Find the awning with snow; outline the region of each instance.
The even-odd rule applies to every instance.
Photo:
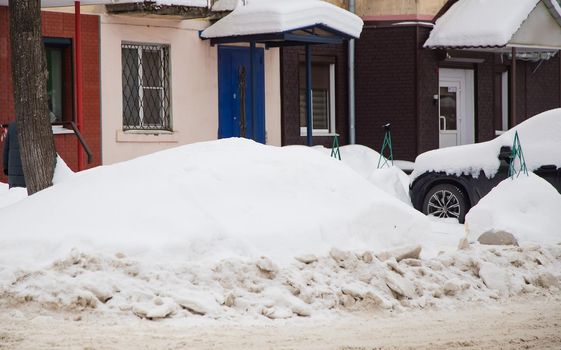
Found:
[[[561,50],[561,7],[558,0],[457,0],[444,15],[437,20],[429,38],[423,46],[427,48],[481,48],[492,49],[497,52],[507,52],[512,46],[524,50]]]
[[[341,43],[346,39],[359,38],[364,23],[359,17],[350,12],[329,3],[319,0],[286,0],[282,1],[268,0],[248,0],[246,5],[240,4],[234,11],[205,30],[201,34],[201,38],[211,40],[211,44],[241,42],[253,42],[262,43],[269,47],[311,44],[334,44]]]
[[[306,100],[307,142],[308,146],[312,146],[312,96],[311,87],[312,77],[311,54],[311,45],[322,44],[339,44],[349,39],[359,38],[362,31],[363,21],[356,15],[332,4],[319,0],[243,0],[231,13],[200,33],[202,40],[210,39],[212,45],[226,43],[250,43],[250,74],[251,96],[253,115],[256,115],[255,90],[255,54],[256,44],[263,44],[267,47],[296,46],[306,46]]]

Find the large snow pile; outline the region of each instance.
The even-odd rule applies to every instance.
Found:
[[[475,206],[468,213],[465,220],[470,240],[475,240],[482,234],[489,231],[504,231],[512,234],[521,242],[531,241],[529,242],[556,244],[561,242],[561,196],[553,186],[545,180],[530,172],[529,176],[521,175],[513,179],[505,179],[488,194]]]
[[[92,310],[151,319],[203,315],[210,318],[233,319],[242,316],[274,319],[301,316],[320,316],[332,311],[425,309],[434,306],[451,307],[471,301],[486,302],[520,294],[551,295],[559,292],[561,264],[561,246],[476,247],[439,255],[430,259],[420,259],[421,249],[434,250],[428,219],[405,204],[381,191],[343,163],[305,147],[271,147],[240,139],[229,139],[186,146],[66,177],[53,187],[0,210],[0,307],[79,312]]]
[[[0,235],[0,264],[11,265],[23,259],[51,261],[74,247],[86,250],[121,251],[127,254],[149,254],[172,259],[191,260],[201,259],[214,261],[228,257],[257,257],[265,255],[281,262],[299,254],[324,254],[333,247],[344,249],[386,249],[402,245],[426,243],[430,224],[425,216],[379,190],[337,160],[320,155],[315,150],[302,147],[280,147],[265,146],[243,139],[230,139],[185,146],[114,165],[93,169],[78,176],[72,176],[50,188],[3,209],[0,213],[2,228]],[[29,241],[24,249],[12,249],[21,246],[21,241]]]
[[[561,246],[483,247],[459,251],[427,260],[406,257],[402,254],[374,254],[370,251],[358,252],[332,250],[328,256],[300,256],[292,264],[279,267],[267,258],[245,260],[228,259],[210,264],[197,264],[185,260],[175,262],[151,261],[121,254],[89,254],[76,249],[41,269],[20,269],[0,284],[0,307],[21,308],[26,305],[27,310],[87,312],[91,310],[150,319],[191,317],[201,315],[209,318],[236,319],[240,317],[277,319],[301,316],[324,317],[335,311],[429,309],[433,307],[445,308],[464,307],[469,302],[487,303],[519,295],[530,297],[558,295],[561,278]]]
[[[460,0],[455,3],[445,14],[436,21],[435,26],[424,46],[429,47],[437,47],[446,46],[459,47],[490,46],[505,46],[518,30],[523,22],[535,7],[539,0]]]
[[[379,169],[378,164],[380,161],[380,154],[368,147],[361,145],[346,145],[339,148],[342,162],[348,166],[371,183],[388,194],[411,206],[411,201],[409,195],[409,185],[410,183],[409,176],[396,166],[385,166]],[[332,150],[321,146],[317,146],[313,149],[321,150],[325,155],[331,155]],[[384,160],[381,160],[382,165]]]
[[[27,190],[24,188],[14,187],[16,188],[9,189],[8,184],[0,183],[0,209],[6,207],[15,203],[27,197]],[[56,184],[63,181],[67,179],[75,173],[71,170],[60,156],[58,156],[55,171],[53,178],[53,183]]]
[[[493,177],[499,169],[500,163],[498,157],[501,146],[513,146],[515,132],[518,131],[519,137],[528,169],[533,171],[543,165],[553,164],[561,167],[561,119],[561,108],[544,112],[529,119],[490,141],[474,144],[439,149],[423,153],[416,158],[414,171],[411,175],[412,180],[426,172],[435,171],[458,175],[464,174],[478,177],[482,170],[487,177]]]
[[[305,28],[317,25],[323,25],[352,37],[359,38],[364,22],[356,15],[339,7],[321,0],[250,0],[243,6],[237,6],[235,10],[205,30],[201,34],[201,38],[211,38],[274,33],[281,33],[292,30]]]
[[[27,196],[27,192],[25,188],[15,188],[9,189],[8,184],[0,183],[0,209],[6,207],[15,203],[21,200]]]

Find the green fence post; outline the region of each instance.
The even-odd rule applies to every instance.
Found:
[[[339,144],[338,134],[335,134],[333,140],[331,152],[331,157],[336,158],[337,158],[340,160],[341,160],[341,156]]]
[[[377,167],[378,169],[382,168],[387,165],[389,168],[390,166],[388,159],[391,163],[391,166],[393,166],[393,150],[391,136],[391,124],[387,123],[389,124],[384,125],[385,134],[379,158]],[[384,153],[386,148],[390,149],[389,150],[389,156],[385,158]],[[383,163],[382,161],[383,158]]]
[[[509,176],[512,180],[515,175],[519,176],[521,172],[528,175],[528,171],[519,137],[518,133],[516,130],[512,148],[511,152],[509,168]],[[515,163],[517,159],[520,164],[518,171],[515,167]]]

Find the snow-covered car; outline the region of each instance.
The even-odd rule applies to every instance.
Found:
[[[519,167],[519,161],[511,158],[511,149],[516,131],[518,133],[523,153],[528,170],[545,179],[561,193],[561,109],[554,109],[535,116],[504,133],[491,141],[434,150],[422,154],[417,157],[414,170],[411,176],[410,194],[413,207],[426,214],[442,218],[455,218],[463,223],[467,212],[496,185],[508,177],[510,161],[516,162],[515,168]]]

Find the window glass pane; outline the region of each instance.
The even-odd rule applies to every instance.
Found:
[[[122,74],[123,96],[123,122],[125,126],[131,127],[140,126],[140,114],[139,91],[139,73],[138,50],[135,48],[122,48]]]
[[[329,130],[329,90],[316,90],[312,92],[313,98],[313,125],[314,129],[320,129]]]
[[[161,95],[161,89],[156,89],[144,88],[143,91],[143,101],[142,105],[143,109],[143,120],[144,124],[153,126],[162,125],[161,114],[160,116],[161,110],[160,105]]]
[[[330,64],[321,64],[312,64],[312,107],[313,129],[316,130],[326,130],[330,131]],[[307,127],[306,113],[306,65],[301,63],[299,71],[299,89],[300,111],[300,127]]]
[[[444,131],[449,130],[451,131],[456,130],[457,110],[457,88],[455,87],[442,86],[440,89],[440,130]]]
[[[50,120],[52,122],[58,122],[62,121],[63,111],[63,72],[62,68],[63,64],[63,53],[61,48],[46,48],[48,77],[47,86],[48,101]]]
[[[163,68],[161,60],[161,50],[146,49],[142,51],[143,82],[142,85],[146,87],[161,87],[162,81],[162,70]]]

